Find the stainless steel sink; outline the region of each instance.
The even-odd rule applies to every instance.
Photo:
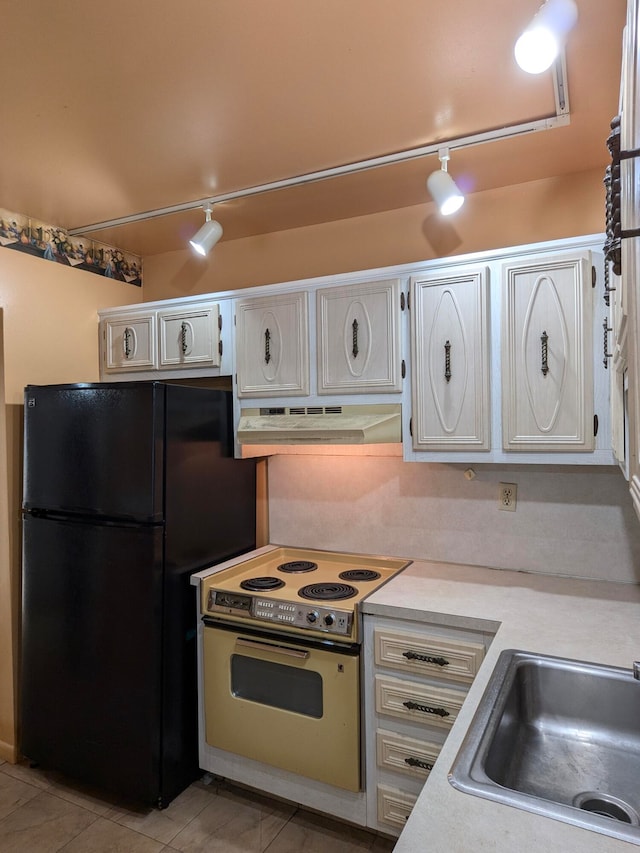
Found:
[[[629,670],[513,650],[502,652],[448,778],[452,785],[460,790],[624,840],[640,843],[640,683]]]

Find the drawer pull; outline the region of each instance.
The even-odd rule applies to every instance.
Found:
[[[449,661],[442,657],[436,657],[427,655],[423,655],[410,650],[402,653],[402,655],[409,660],[416,660],[428,663],[432,663],[443,667],[449,665]]]
[[[420,704],[410,700],[401,703],[409,710],[418,710],[425,713],[439,716],[444,718],[450,716],[450,712],[440,707],[434,707]]]
[[[411,756],[404,759],[404,762],[411,767],[415,767],[430,771],[432,770],[434,765],[430,763],[420,759]]]

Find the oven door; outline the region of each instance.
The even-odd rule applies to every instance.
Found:
[[[206,742],[212,746],[291,772],[351,791],[360,789],[359,647],[313,643],[301,638],[299,642],[273,634],[241,629],[205,618],[203,660]]]

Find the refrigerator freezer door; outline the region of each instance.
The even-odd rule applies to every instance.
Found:
[[[30,569],[23,577],[21,721],[21,750],[28,758],[60,772],[137,801],[155,804],[162,794],[161,766],[162,612],[162,528],[105,526],[30,517],[24,517],[24,558]]]
[[[111,384],[64,386],[28,386],[25,392],[25,458],[24,507],[28,510],[37,508],[51,511],[145,521],[163,520],[163,479],[164,386],[158,383],[115,383]]]

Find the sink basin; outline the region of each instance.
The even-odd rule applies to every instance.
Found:
[[[625,840],[640,843],[640,684],[629,670],[514,650],[502,651],[448,778],[451,784],[459,790]]]

